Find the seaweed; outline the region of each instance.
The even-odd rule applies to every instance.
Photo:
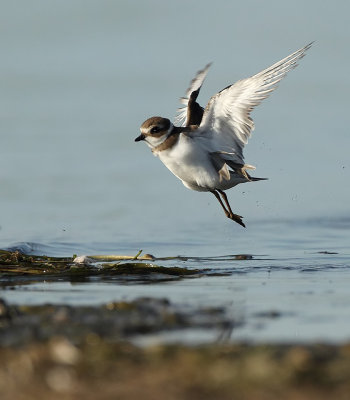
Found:
[[[77,256],[67,257],[56,257],[29,255],[24,254],[18,251],[14,251],[0,250],[0,276],[59,276],[85,276],[108,275],[144,275],[161,274],[180,277],[185,276],[192,276],[200,274],[203,270],[171,266],[163,266],[148,262],[155,259],[153,256],[146,254],[140,257],[141,250],[134,256],[112,255]],[[119,261],[114,263],[110,261]]]

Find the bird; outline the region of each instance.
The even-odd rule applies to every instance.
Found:
[[[293,69],[298,65],[298,61],[305,56],[306,51],[312,46],[312,42],[253,76],[238,81],[226,87],[211,97],[205,109],[196,101],[211,64],[207,64],[191,81],[184,97],[179,99],[182,106],[178,110],[173,124],[168,118],[154,116],[143,122],[140,128],[141,133],[134,141],[145,141],[152,151],[175,176],[180,179],[186,188],[201,192],[210,192],[216,197],[228,218],[244,227],[243,216],[233,213],[225,191],[242,183],[259,181],[267,179],[252,177],[248,171],[256,169],[252,164],[245,164],[243,150],[249,139],[254,128],[254,123],[250,115],[253,109],[257,106],[275,90],[282,79]]]

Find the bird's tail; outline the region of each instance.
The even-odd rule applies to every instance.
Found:
[[[249,180],[252,181],[269,180],[268,179],[270,178],[258,178],[249,176]]]

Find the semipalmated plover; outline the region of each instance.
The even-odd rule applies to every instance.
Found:
[[[157,116],[149,118],[140,127],[141,134],[134,141],[144,140],[154,153],[175,176],[179,178],[187,188],[197,191],[209,192],[213,193],[222,206],[227,217],[245,227],[241,216],[233,213],[224,191],[242,183],[262,180],[267,178],[251,177],[247,171],[256,168],[244,162],[243,149],[254,128],[254,123],[250,116],[251,111],[276,88],[278,84],[306,53],[312,42],[250,78],[240,80],[233,84],[228,86],[212,97],[204,110],[196,101],[200,90],[209,68],[210,64],[197,73],[196,77],[192,80],[185,96],[180,99],[183,107],[178,110],[178,114],[173,125],[169,119]]]

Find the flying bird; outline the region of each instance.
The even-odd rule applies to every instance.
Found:
[[[228,86],[213,96],[212,96],[204,110],[197,101],[200,90],[211,64],[206,65],[204,69],[200,70],[192,81],[184,97],[179,100],[183,106],[179,108],[173,124],[169,119],[158,116],[152,117],[143,122],[140,129],[141,133],[134,141],[145,141],[152,151],[176,177],[180,179],[185,187],[197,191],[213,193],[219,202],[227,217],[245,227],[240,215],[233,213],[227,197],[225,191],[241,183],[260,181],[266,179],[253,177],[247,172],[256,168],[244,162],[243,150],[254,127],[254,123],[250,115],[253,109],[274,90],[289,71],[296,67],[298,62],[312,45],[312,42],[257,74]]]

